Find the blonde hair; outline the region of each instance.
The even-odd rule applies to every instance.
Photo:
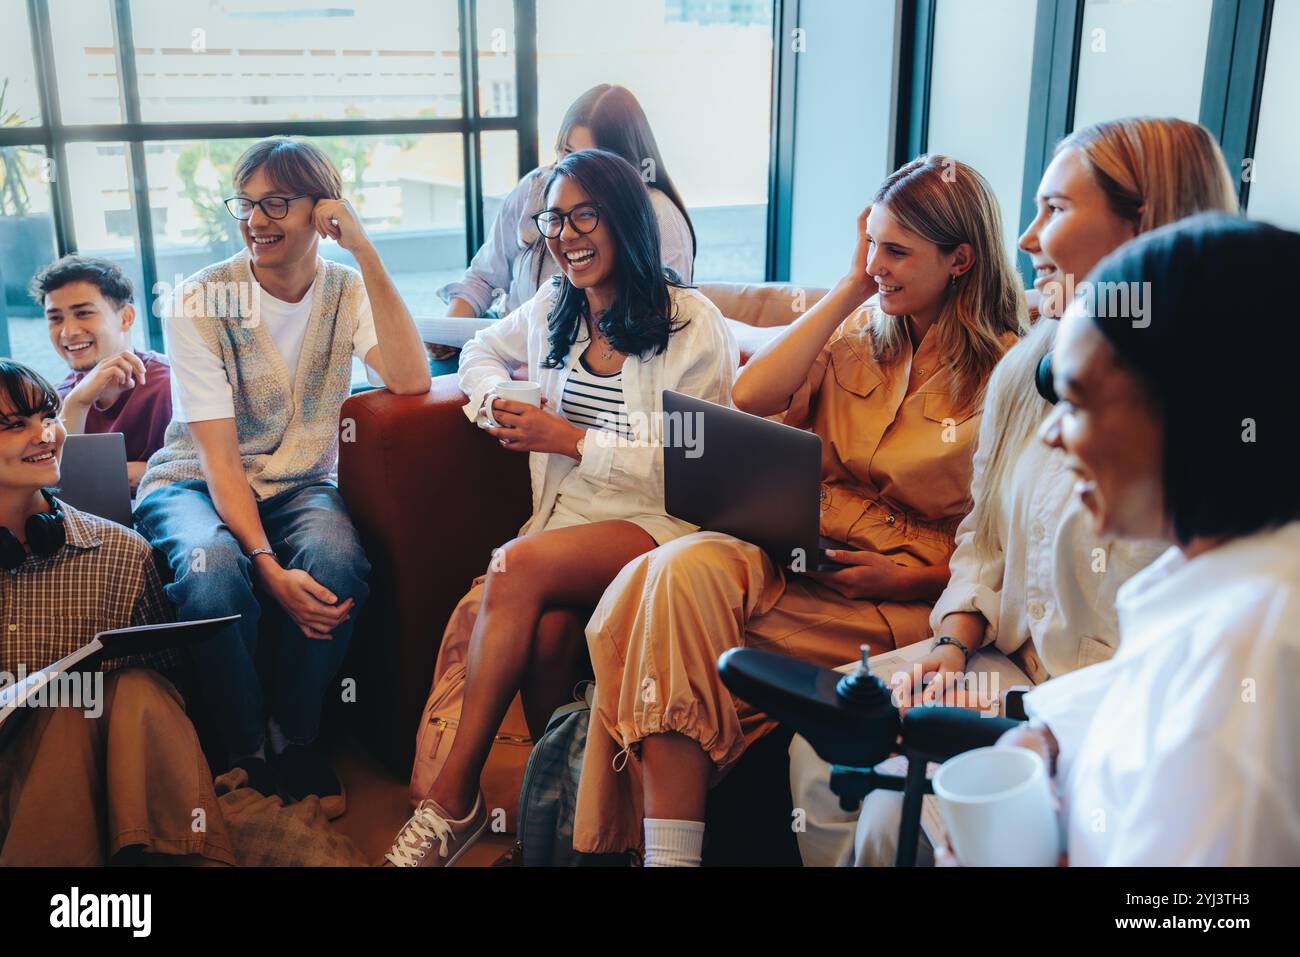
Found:
[[[973,248],[973,266],[957,279],[933,327],[942,364],[951,371],[949,392],[957,409],[967,412],[981,404],[988,378],[1005,351],[1002,339],[1008,331],[1020,335],[1028,328],[1028,313],[1023,287],[1003,245],[1000,209],[990,185],[975,169],[942,154],[918,157],[889,176],[877,192],[873,205],[886,207],[904,228],[939,247],[946,255],[965,242]],[[898,358],[908,337],[906,317],[888,315],[876,310],[870,326],[870,348],[873,360],[886,364]]]
[[[1102,122],[1071,133],[1056,146],[1054,157],[1073,148],[1105,195],[1112,211],[1140,234],[1197,213],[1214,210],[1235,213],[1239,210],[1235,185],[1218,143],[1204,126],[1185,120],[1142,117]],[[990,500],[1008,480],[1018,454],[1032,438],[1050,409],[1033,386],[1034,371],[1053,346],[1058,323],[1040,318],[1030,333],[1009,351],[991,376],[985,413],[997,426],[983,469],[976,475],[973,490],[976,551],[986,559],[996,552],[995,510]]]

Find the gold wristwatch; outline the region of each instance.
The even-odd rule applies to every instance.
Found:
[[[578,460],[581,461],[584,451],[586,433],[585,430],[576,443],[576,449]]]

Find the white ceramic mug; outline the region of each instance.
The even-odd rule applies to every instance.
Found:
[[[527,404],[540,408],[541,400],[541,387],[539,383],[531,381],[509,381],[501,383],[494,387],[491,400],[489,401],[486,417],[488,423],[492,428],[500,427],[493,414],[493,405],[498,398]]]
[[[1061,838],[1046,769],[1040,756],[1028,749],[1017,747],[984,747],[960,754],[944,763],[931,781],[953,849],[962,864],[972,866],[1056,866],[1061,852]]]

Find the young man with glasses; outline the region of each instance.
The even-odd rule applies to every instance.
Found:
[[[174,420],[140,485],[137,526],[165,557],[174,580],[165,588],[183,621],[239,612],[242,621],[195,651],[207,706],[216,721],[230,763],[245,768],[254,789],[296,800],[314,793],[331,818],[346,810],[342,788],[317,744],[322,703],[347,650],[356,613],[368,595],[366,579],[370,568],[335,484],[339,409],[350,390],[352,357],[363,360],[370,376],[398,394],[423,394],[431,384],[421,341],[407,309],[351,205],[341,195],[341,175],[324,153],[307,141],[276,137],[252,145],[233,171],[237,193],[226,205],[239,222],[246,249],[186,280],[167,320],[168,353],[172,364]],[[331,237],[356,258],[360,272],[318,256],[319,239]],[[280,618],[271,655],[257,653],[261,612]],[[271,665],[267,688],[259,677],[258,659]]]

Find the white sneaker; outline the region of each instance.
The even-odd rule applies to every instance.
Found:
[[[407,867],[449,867],[464,854],[486,830],[488,819],[485,803],[480,792],[469,815],[461,820],[450,819],[444,810],[432,800],[423,800],[403,827],[385,858],[386,866]]]

